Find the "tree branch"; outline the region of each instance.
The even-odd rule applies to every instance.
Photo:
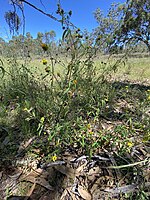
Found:
[[[20,1],[25,3],[31,7],[45,15],[58,22],[61,23],[61,20],[57,19],[57,18],[50,14],[45,12],[39,8],[36,7],[36,6],[25,0],[20,0]]]

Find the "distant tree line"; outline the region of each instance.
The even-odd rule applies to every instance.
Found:
[[[56,35],[55,31],[51,30],[51,31],[43,33],[42,32],[38,32],[36,38],[33,38],[33,37],[30,32],[28,32],[24,35],[20,34],[12,36],[11,40],[7,41],[6,41],[2,38],[0,38],[0,49],[1,55],[8,57],[16,55],[14,56],[18,57],[22,56],[29,57],[35,55],[41,55],[43,52],[41,47],[41,43],[45,43],[48,44],[51,49],[55,50],[57,45],[55,40],[56,36]]]

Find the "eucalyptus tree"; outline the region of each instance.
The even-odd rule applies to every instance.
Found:
[[[126,4],[124,4],[123,9],[123,15],[120,28],[116,33],[118,42],[121,41],[123,42],[127,42],[133,39],[137,42],[140,41],[144,43],[147,47],[150,52],[150,1],[148,0],[127,0]]]
[[[121,4],[112,4],[107,15],[105,16],[99,8],[95,11],[94,15],[97,22],[98,22],[98,27],[94,30],[97,38],[101,45],[102,43],[104,48],[105,49],[109,48],[108,49],[117,47],[123,45],[129,44],[130,43],[137,45],[138,42],[143,42],[147,47],[150,52],[150,1],[148,0],[127,0],[125,3]]]
[[[110,51],[110,46],[112,49],[112,45],[114,49],[115,44],[113,44],[114,38],[116,37],[115,34],[116,30],[118,30],[120,23],[120,15],[119,4],[112,4],[107,14],[105,16],[103,12],[100,8],[97,8],[95,12],[94,11],[94,16],[98,24],[98,26],[93,30],[93,34],[94,34],[97,45],[100,47],[100,51],[106,52]]]

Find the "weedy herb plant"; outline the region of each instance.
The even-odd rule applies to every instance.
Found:
[[[149,101],[149,94],[148,89],[145,95],[145,100],[139,101],[132,106],[133,102],[130,98],[133,92],[133,89],[127,85],[119,90],[108,81],[109,75],[115,71],[122,61],[120,60],[111,65],[109,60],[104,64],[99,72],[95,61],[94,60],[97,55],[98,47],[97,40],[89,45],[85,45],[83,42],[85,37],[80,29],[71,29],[68,21],[70,17],[69,13],[62,12],[60,7],[57,13],[63,16],[63,28],[64,30],[62,40],[59,45],[63,48],[64,54],[67,58],[67,63],[57,54],[50,50],[51,47],[42,41],[41,48],[43,51],[43,57],[41,60],[41,64],[43,65],[42,74],[37,76],[30,68],[30,60],[26,59],[23,63],[12,54],[7,62],[8,70],[3,67],[3,61],[1,60],[3,76],[6,70],[7,76],[7,81],[4,79],[2,91],[3,91],[5,104],[12,104],[12,107],[18,105],[18,114],[19,119],[18,126],[22,133],[27,136],[32,134],[41,137],[47,137],[47,142],[52,142],[54,146],[60,153],[65,146],[76,144],[75,146],[86,154],[93,153],[97,148],[102,146],[105,142],[117,147],[118,141],[123,146],[127,143],[130,132],[134,132],[134,126],[135,122],[132,117],[132,113],[135,112],[137,116],[136,117],[140,116],[144,107]],[[96,121],[100,124],[103,119],[106,120],[115,118],[124,120],[125,125],[116,126],[113,131],[118,134],[120,130],[120,136],[115,136],[112,143],[112,133],[103,133],[102,129],[96,130]],[[126,102],[127,106],[124,104],[120,113],[114,112],[114,102],[118,99],[127,99],[128,97],[130,102]],[[53,148],[49,148],[45,151],[51,151],[48,153],[53,154]],[[90,130],[86,129],[87,124],[93,126]],[[138,91],[134,90],[135,93],[138,97]],[[148,124],[144,126],[146,130]],[[59,145],[55,144],[59,141]],[[121,140],[125,138],[124,142]],[[147,122],[144,117],[145,123]],[[60,73],[58,70],[60,68]]]
[[[76,155],[87,155],[91,158],[94,154],[98,154],[103,149],[111,151],[120,156],[132,153],[134,146],[142,142],[148,144],[149,142],[149,99],[150,97],[149,88],[127,83],[122,84],[110,81],[111,77],[116,73],[117,68],[124,62],[120,59],[111,63],[109,59],[105,64],[100,59],[98,68],[95,60],[99,47],[97,41],[90,42],[90,45],[83,42],[86,37],[80,29],[76,28],[71,29],[69,21],[72,12],[65,13],[60,6],[57,12],[62,18],[63,35],[59,45],[62,51],[62,57],[57,53],[53,52],[50,45],[41,41],[40,47],[43,52],[38,65],[42,66],[41,73],[37,75],[35,71],[31,68],[31,60],[27,58],[16,57],[12,52],[7,59],[0,59],[1,63],[0,68],[2,72],[1,86],[0,117],[0,134],[9,135],[8,142],[3,140],[3,145],[0,150],[2,151],[3,163],[5,160],[4,153],[12,158],[12,150],[13,156],[18,154],[18,147],[21,142],[34,136],[36,138],[27,151],[30,156],[34,154],[45,162],[55,162],[66,152],[76,153]],[[144,194],[142,191],[138,195],[143,198]],[[135,141],[135,135],[139,138]],[[15,141],[17,135],[17,144]]]

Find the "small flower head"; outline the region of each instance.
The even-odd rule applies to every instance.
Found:
[[[41,46],[44,51],[47,51],[48,49],[48,45],[44,43],[42,43]]]
[[[46,65],[48,63],[46,59],[42,59],[43,66],[44,65]]]
[[[87,129],[91,129],[91,125],[89,124],[87,124]]]
[[[150,93],[150,89],[148,89],[147,92]]]
[[[148,101],[150,101],[150,94],[147,98]]]
[[[57,160],[57,156],[55,155],[53,155],[51,159],[52,159],[53,163],[54,162]]]
[[[91,135],[95,134],[94,133],[94,132],[90,130],[89,133]]]
[[[77,84],[77,80],[73,80],[73,83],[76,85]]]
[[[68,14],[69,14],[70,17],[72,15],[72,11],[70,10]]]
[[[43,123],[44,123],[45,118],[43,117],[41,117],[40,122]]]
[[[130,140],[128,143],[127,141],[127,145],[130,149],[133,145],[133,144]]]
[[[28,111],[28,109],[26,107],[22,110],[24,111]]]

